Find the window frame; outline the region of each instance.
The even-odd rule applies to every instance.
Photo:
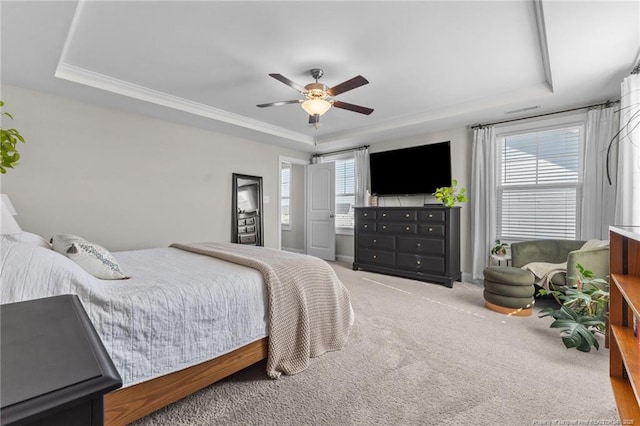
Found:
[[[349,152],[341,153],[332,155],[328,155],[323,157],[322,162],[333,162],[350,160],[354,161],[354,182],[353,203],[355,209],[355,181],[357,172],[356,169],[355,158],[355,154],[351,151]],[[336,235],[354,235],[354,226],[348,227],[338,227],[336,221],[335,231]],[[334,185],[335,196],[336,206],[338,194],[337,189],[337,178],[336,180],[336,185]],[[354,221],[355,219],[355,211],[354,213]]]
[[[280,224],[281,230],[288,231],[292,231],[291,214],[291,205],[290,201],[291,183],[291,177],[292,163],[285,161],[281,161],[280,174],[280,200],[279,198],[280,207],[279,212],[280,210]],[[289,200],[289,219],[288,223],[282,223],[282,203],[283,199]],[[285,169],[289,169],[289,193],[285,196],[283,193],[282,188],[284,183],[282,174]],[[288,164],[288,167],[282,167],[284,163]]]
[[[586,122],[586,112],[558,117],[496,127],[496,175],[495,179],[496,221],[496,238],[509,243],[528,240],[528,238],[520,238],[502,235],[502,222],[503,214],[501,202],[502,178],[502,148],[506,137],[539,132],[561,129],[578,126],[581,128],[578,146],[578,182],[550,183],[531,185],[507,185],[508,189],[515,190],[534,187],[541,189],[566,188],[575,188],[576,192],[575,221],[575,240],[581,240],[581,217],[584,177],[584,162]]]

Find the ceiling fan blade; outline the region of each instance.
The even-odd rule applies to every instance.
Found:
[[[296,83],[280,74],[274,73],[268,75],[287,85],[291,87],[301,93],[305,93],[305,88],[297,83]]]
[[[279,106],[288,104],[301,103],[304,101],[302,100],[289,100],[287,101],[281,101],[268,103],[262,104],[256,106],[262,108],[266,107]]]
[[[318,124],[320,120],[320,115],[316,115],[318,114],[314,115],[309,115],[309,124]]]
[[[374,110],[370,108],[365,107],[344,102],[338,101],[334,101],[333,104],[334,107],[356,112],[367,115],[370,115]]]
[[[327,92],[330,96],[334,96],[348,91],[364,85],[369,83],[368,80],[360,75],[337,85],[327,90]]]

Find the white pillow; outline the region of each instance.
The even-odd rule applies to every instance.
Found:
[[[21,243],[36,245],[44,248],[51,249],[51,244],[47,240],[40,236],[36,234],[24,231],[23,232],[14,234],[2,235],[2,240],[7,241]]]
[[[125,279],[129,277],[124,274],[116,259],[112,256],[110,252],[98,244],[92,243],[80,237],[70,234],[62,234],[53,237],[53,249],[71,259],[86,271],[98,278],[103,279]]]

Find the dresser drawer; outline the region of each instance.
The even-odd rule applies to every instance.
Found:
[[[246,225],[246,220],[244,219],[239,219],[238,222],[238,226],[242,226]]]
[[[433,222],[444,222],[445,220],[445,211],[441,210],[423,210],[425,211],[420,211],[420,221]]]
[[[356,210],[356,215],[357,219],[366,221],[369,220],[375,220],[376,218],[376,211],[374,210]]]
[[[402,268],[425,272],[436,273],[441,274],[445,272],[445,261],[443,257],[435,257],[420,255],[403,254],[399,253],[397,255],[397,267]]]
[[[445,226],[440,224],[434,224],[422,225],[422,223],[419,227],[419,235],[427,235],[437,237],[445,237]]]
[[[240,243],[244,244],[249,243],[255,243],[256,241],[256,235],[254,234],[247,234],[245,235],[239,235]]]
[[[387,250],[395,250],[395,237],[391,236],[379,235],[362,235],[359,239],[359,247],[366,248],[380,249]]]
[[[377,231],[381,233],[406,234],[417,234],[417,224],[413,223],[408,223],[404,224],[400,223],[395,223],[377,222]]]
[[[384,210],[380,209],[378,213],[377,221],[410,221],[414,222],[418,219],[417,210],[396,210],[398,209],[390,210]]]
[[[395,259],[395,252],[390,252],[375,250],[364,249],[360,249],[358,252],[359,262],[382,265],[393,266]]]
[[[246,232],[250,233],[255,232],[255,226],[251,225],[253,226],[247,226],[246,228]]]
[[[419,254],[431,254],[444,256],[445,252],[445,241],[441,239],[417,238],[407,237],[398,237],[397,245],[398,251]]]
[[[247,218],[246,221],[246,225],[251,225],[255,224],[255,218],[251,217],[253,218]]]
[[[372,232],[376,232],[376,223],[374,222],[369,222],[361,221],[357,223],[357,230],[361,232],[367,233]]]

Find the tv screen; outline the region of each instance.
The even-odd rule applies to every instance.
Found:
[[[451,185],[451,166],[450,141],[407,148],[375,153],[370,154],[371,192],[375,196],[394,195],[431,194],[438,188]]]

